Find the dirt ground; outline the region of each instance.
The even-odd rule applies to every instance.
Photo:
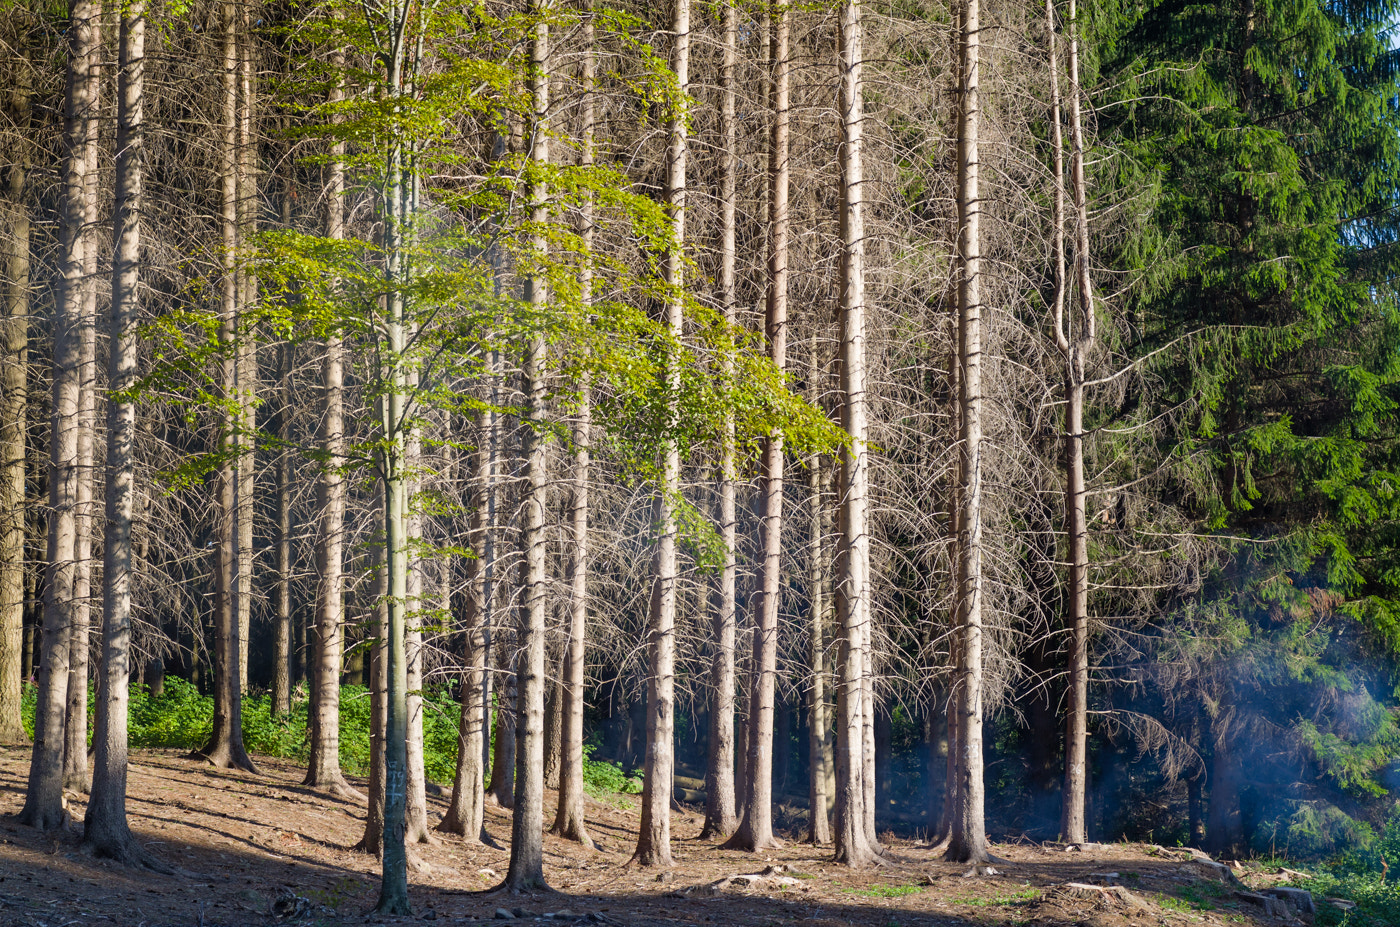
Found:
[[[416,848],[426,869],[410,876],[414,918],[384,918],[370,913],[378,894],[378,862],[350,849],[364,832],[364,808],[301,787],[303,770],[285,761],[258,757],[262,775],[217,770],[172,752],[142,751],[132,757],[128,807],[132,829],[144,845],[179,874],[159,875],[88,858],[79,852],[78,823],[61,833],[41,834],[15,822],[23,801],[29,754],[27,748],[0,748],[0,927],[65,927],[91,924],[149,927],[254,927],[267,924],[464,923],[507,918],[542,924],[561,921],[658,927],[728,925],[748,927],[963,927],[998,924],[1092,927],[1150,925],[1296,924],[1311,917],[1257,894],[1284,878],[1245,866],[1235,870],[1246,885],[1187,852],[1133,844],[1096,845],[1075,852],[1059,846],[997,844],[993,875],[941,861],[929,849],[891,838],[888,864],[872,872],[853,873],[831,863],[831,850],[797,843],[760,855],[718,850],[715,843],[698,840],[703,816],[696,809],[672,815],[674,870],[664,873],[628,866],[638,823],[636,810],[590,801],[587,826],[602,848],[594,853],[550,836],[545,839],[546,875],[556,892],[517,897],[488,894],[507,868],[508,851],[448,841]],[[510,831],[508,810],[489,808],[488,831],[504,844]],[[712,887],[718,880],[768,869],[769,876]],[[430,818],[435,824],[445,808],[446,796],[430,796]],[[73,819],[82,822],[83,800],[70,795]],[[552,820],[551,793],[547,795],[545,820]]]

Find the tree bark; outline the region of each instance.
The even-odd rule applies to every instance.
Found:
[[[251,328],[237,334],[237,354],[239,451],[236,461],[238,519],[237,566],[242,588],[237,603],[239,673],[237,692],[241,698],[249,683],[248,659],[251,631],[254,549],[255,450],[253,436],[257,431],[255,408],[259,376],[256,332]],[[237,3],[237,126],[234,161],[237,233],[235,240],[240,248],[254,239],[257,229],[257,150],[253,132],[254,107],[252,2]],[[237,290],[236,301],[239,320],[257,301],[258,280],[241,261],[233,267]]]
[[[574,425],[574,466],[570,517],[572,539],[569,554],[569,623],[567,648],[561,668],[563,698],[560,749],[559,791],[552,833],[592,848],[594,844],[586,829],[583,770],[583,754],[589,555],[589,491],[592,433],[592,413],[590,383],[587,379],[581,382]],[[594,164],[595,113],[593,96],[596,82],[595,33],[591,0],[585,0],[582,27],[580,162],[585,169]],[[592,305],[594,218],[592,199],[586,197],[579,210],[578,229],[583,253],[578,274],[580,304],[586,309]]]
[[[829,743],[826,698],[827,675],[825,630],[826,606],[825,496],[822,478],[823,458],[816,455],[809,466],[808,488],[810,509],[809,528],[809,668],[811,681],[808,690],[809,766],[809,818],[808,841],[818,845],[832,842],[828,813]],[[815,403],[818,397],[818,352],[815,332],[812,337],[808,389],[808,401]]]
[[[413,153],[401,131],[395,130],[388,137],[381,205],[385,295],[384,340],[387,351],[380,355],[378,375],[385,393],[379,405],[381,446],[375,455],[383,507],[385,543],[386,632],[384,636],[385,723],[384,752],[384,797],[381,892],[376,907],[377,914],[409,915],[406,838],[409,709],[408,700],[407,629],[410,513],[409,422],[408,408],[412,362],[406,357],[412,226],[415,192]],[[393,0],[389,24],[390,45],[385,56],[387,90],[393,97],[408,96],[417,82],[416,59],[408,23],[408,8]]]
[[[958,254],[961,273],[958,282],[960,380],[959,413],[961,425],[958,560],[958,608],[961,621],[959,679],[957,694],[958,752],[956,756],[957,782],[947,860],[980,862],[988,860],[985,825],[982,743],[982,503],[981,288],[979,160],[980,0],[964,0],[959,21],[959,86],[961,102],[958,124]]]
[[[89,792],[88,753],[88,690],[91,646],[92,536],[97,519],[93,516],[95,473],[94,466],[94,445],[96,429],[96,364],[98,176],[98,137],[99,117],[86,121],[83,220],[82,328],[80,345],[77,506],[74,521],[76,531],[73,616],[65,726],[64,787],[77,793]],[[97,62],[89,72],[89,100],[95,116],[100,117],[101,93],[101,65]]]
[[[275,433],[282,445],[277,449],[276,496],[277,526],[277,575],[275,595],[273,674],[271,698],[271,708],[275,716],[287,716],[291,708],[293,620],[291,594],[292,544],[291,488],[292,470],[291,432],[292,398],[291,383],[294,348],[292,342],[283,342],[278,349],[278,416]]]
[[[96,117],[91,74],[98,67],[101,7],[95,0],[72,0],[70,8],[69,53],[65,106],[63,192],[60,232],[59,282],[54,319],[54,365],[49,468],[49,511],[43,615],[43,638],[34,744],[21,822],[44,831],[60,827],[66,819],[63,797],[65,726],[72,635],[75,619],[79,483],[87,476],[78,468],[82,376],[81,361],[83,330],[91,321],[84,318],[86,188],[88,123]]]
[[[518,704],[515,667],[508,660],[503,642],[499,642],[497,646],[499,666],[505,676],[496,707],[496,734],[494,738],[489,793],[492,800],[501,807],[512,808],[515,800],[516,721]]]
[[[762,466],[762,490],[764,494],[763,559],[760,568],[761,592],[755,614],[754,663],[749,702],[750,733],[748,747],[746,802],[739,828],[724,846],[756,852],[779,845],[772,833],[773,745],[777,655],[777,637],[781,584],[781,538],[783,515],[784,456],[782,435],[777,432],[764,438]],[[770,359],[779,370],[785,370],[787,329],[789,138],[789,7],[786,0],[777,0],[774,7],[770,57],[774,68],[774,108],[770,150],[770,230],[768,264],[769,285],[765,324]]]
[[[639,837],[633,860],[642,867],[673,867],[670,845],[670,808],[673,794],[674,750],[675,627],[678,574],[676,501],[680,493],[680,456],[674,429],[679,419],[680,368],[678,359],[668,356],[665,370],[668,411],[667,429],[661,440],[663,467],[658,541],[650,599],[649,630],[649,673],[647,689],[646,749],[643,767],[643,789]],[[678,291],[683,284],[683,254],[687,192],[688,124],[682,101],[689,90],[690,0],[673,0],[671,65],[679,93],[676,111],[669,114],[666,192],[673,240],[664,260],[665,282]],[[669,335],[679,341],[683,334],[683,304],[679,297],[668,297],[664,318]]]
[[[544,717],[547,585],[545,519],[548,474],[545,451],[546,345],[543,331],[530,333],[523,370],[525,382],[528,422],[523,430],[526,485],[522,516],[523,579],[516,681],[519,693],[516,729],[516,791],[512,819],[511,854],[502,889],[519,893],[547,887],[543,872]],[[551,0],[533,0],[532,10],[538,18],[533,27],[529,80],[532,105],[530,160],[537,164],[549,164],[550,53],[548,16]],[[548,219],[546,203],[547,189],[543,179],[532,180],[528,193],[536,234],[533,248],[543,256],[548,245],[541,228]],[[542,314],[549,299],[547,281],[540,269],[534,267],[525,280],[524,300]]]
[[[421,466],[422,450],[421,428],[416,422],[408,429],[405,466],[408,475],[405,490],[408,513],[406,517],[407,541],[410,549],[405,558],[406,571],[405,636],[407,729],[406,734],[406,757],[405,842],[410,843],[437,843],[427,822],[426,778],[424,748],[423,685],[423,644],[422,615],[427,605],[424,596],[423,561],[412,552],[419,549],[423,537],[422,516],[413,501],[420,493],[420,481],[417,474]],[[420,386],[417,372],[409,372],[408,388],[416,392]],[[416,214],[418,195],[415,188],[413,208]]]
[[[559,787],[563,702],[563,684],[561,676],[563,665],[563,654],[556,645],[548,645],[546,653],[546,694],[543,721],[543,779],[545,788],[557,791]]]
[[[385,554],[381,544],[375,550],[373,607],[374,621],[373,643],[367,655],[370,703],[369,733],[370,737],[370,764],[367,792],[366,830],[354,850],[378,857],[383,853],[385,806],[385,742],[387,727],[387,682],[385,652],[388,619],[386,597]]]
[[[458,754],[448,809],[436,830],[461,836],[469,845],[484,842],[484,780],[486,769],[483,751],[483,683],[487,671],[484,635],[484,569],[490,453],[487,441],[482,439],[474,457],[480,484],[470,516],[466,541],[474,555],[465,558],[465,585],[462,616],[463,660],[460,678],[460,707]],[[481,435],[486,438],[488,413],[480,413]]]
[[[318,572],[315,609],[315,651],[311,664],[311,704],[309,708],[310,757],[304,784],[363,801],[365,797],[350,787],[341,770],[339,754],[340,675],[343,658],[343,571],[346,486],[338,468],[344,464],[343,340],[338,328],[326,333],[322,367],[323,406],[319,429],[319,445],[326,458],[317,478],[318,521],[315,559]],[[344,200],[345,191],[344,142],[334,142],[326,172],[326,237],[336,242],[345,239]],[[328,92],[328,102],[333,106],[343,99],[343,88],[338,81]],[[338,51],[332,54],[332,65],[338,72],[344,65],[344,54]]]
[[[834,592],[837,618],[841,630],[836,737],[835,859],[852,868],[867,868],[878,860],[864,827],[863,684],[870,612],[868,599],[869,543],[867,532],[868,464],[866,393],[862,125],[862,24],[860,0],[848,0],[841,8],[839,45],[841,144],[840,374],[842,395],[841,424],[851,439],[841,456],[839,568]]]
[[[3,177],[3,228],[0,249],[0,296],[3,300],[3,314],[0,318],[0,744],[20,744],[28,741],[21,719],[21,691],[33,668],[25,629],[26,568],[26,438],[31,225],[26,194],[32,158],[33,76],[26,35],[5,108],[13,133],[10,142],[11,159]]]
[[[1080,98],[1076,2],[1069,0],[1069,50],[1071,169],[1075,235],[1074,266],[1078,295],[1077,318],[1071,319],[1068,331],[1062,325],[1057,332],[1066,364],[1066,402],[1065,459],[1066,473],[1066,531],[1069,541],[1069,579],[1066,599],[1069,611],[1069,677],[1066,728],[1066,765],[1061,839],[1072,844],[1087,841],[1086,815],[1087,713],[1089,650],[1087,513],[1083,445],[1086,360],[1095,343],[1095,313],[1090,275],[1088,221]],[[1058,103],[1058,73],[1056,69],[1055,98]],[[1059,120],[1056,112],[1055,135],[1059,136]]]
[[[241,460],[245,453],[243,361],[239,326],[240,276],[235,262],[239,243],[238,183],[239,179],[238,142],[240,15],[234,2],[225,2],[221,8],[223,39],[223,122],[220,143],[221,202],[219,218],[223,239],[223,275],[218,336],[221,353],[221,397],[230,407],[218,436],[220,462],[216,481],[218,498],[217,539],[215,546],[215,587],[214,720],[209,744],[194,754],[216,766],[258,771],[244,749],[241,722],[242,667],[241,613],[250,591],[242,545],[245,533],[240,523],[248,510],[242,498]]]
[[[706,781],[706,812],[701,837],[730,836],[737,826],[734,772],[735,760],[735,669],[737,537],[734,425],[732,414],[725,413],[720,463],[718,529],[724,552],[714,599],[713,645]],[[723,5],[724,46],[721,73],[721,246],[720,290],[726,324],[736,325],[737,311],[736,239],[737,235],[737,84],[739,13],[733,2]],[[733,376],[733,361],[726,356],[721,365],[724,378]]]
[[[100,696],[96,709],[94,739],[95,757],[91,799],[87,805],[83,841],[85,853],[161,868],[133,841],[126,817],[132,556],[131,534],[135,486],[134,469],[135,403],[122,395],[136,385],[138,345],[136,328],[140,259],[144,140],[142,121],[145,16],[142,0],[133,0],[122,9],[118,74],[117,155],[109,362],[109,383],[112,391],[107,410],[107,475],[105,496],[106,528],[103,581],[103,641]]]

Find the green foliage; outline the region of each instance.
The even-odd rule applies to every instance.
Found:
[[[132,687],[129,717],[129,742],[131,747],[194,750],[204,746],[213,730],[213,697],[202,695],[192,683],[177,677],[166,677],[163,695],[153,698],[145,687]],[[243,698],[242,715],[245,745],[251,753],[306,762],[309,755],[308,720],[309,703],[304,685],[294,690],[290,714],[273,716],[269,693],[250,693]],[[425,691],[423,716],[425,771],[427,780],[445,784],[454,781],[461,705],[453,692],[435,689]],[[368,776],[370,760],[370,698],[366,687],[341,686],[340,705],[340,755],[342,770],[351,775]],[[641,794],[641,778],[627,775],[618,763],[592,759],[593,745],[585,745],[584,775],[585,789],[593,798],[606,799],[612,795]],[[24,685],[21,695],[22,717],[27,732],[32,738],[38,686]],[[95,703],[90,691],[90,714]]]
[[[583,775],[585,792],[596,799],[604,799],[611,795],[623,795],[638,794],[642,793],[642,779],[636,775],[628,776],[620,764],[612,761],[591,759],[597,745],[589,743],[584,745],[584,754]]]

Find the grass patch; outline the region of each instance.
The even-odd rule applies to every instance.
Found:
[[[914,884],[902,884],[900,885],[877,885],[862,889],[844,889],[845,893],[867,897],[894,898],[902,897],[922,892],[925,886]]]

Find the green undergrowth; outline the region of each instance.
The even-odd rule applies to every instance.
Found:
[[[1293,883],[1311,891],[1318,899],[1318,912],[1316,920],[1317,927],[1393,927],[1400,924],[1400,804],[1398,804],[1382,834],[1363,848],[1351,851],[1312,872],[1313,878]],[[1355,903],[1355,909],[1343,910],[1323,899],[1330,897],[1345,899]]]
[[[620,764],[612,761],[592,759],[592,755],[596,747],[595,743],[585,743],[584,748],[584,770],[583,775],[585,792],[597,800],[617,802],[617,795],[641,794],[642,790],[642,779],[635,775],[628,775]]]
[[[132,687],[129,715],[129,740],[131,748],[159,748],[194,750],[205,745],[213,729],[213,697],[200,693],[195,685],[177,677],[167,677],[162,695],[153,698],[145,687]],[[272,713],[269,693],[247,693],[242,701],[242,725],[246,749],[256,754],[307,762],[309,750],[307,723],[309,702],[305,685],[294,689],[291,712],[283,717]],[[452,693],[444,690],[425,690],[423,718],[425,772],[428,780],[449,785],[453,781],[457,752],[460,705]],[[340,726],[340,757],[343,770],[350,775],[368,775],[370,756],[370,700],[367,688],[347,685],[341,687]],[[604,799],[617,793],[632,794],[641,792],[640,778],[627,776],[619,764],[589,759],[590,747],[585,746],[584,787],[594,798]],[[32,738],[38,688],[26,684],[21,696],[24,725]],[[89,691],[89,729],[95,699]]]

